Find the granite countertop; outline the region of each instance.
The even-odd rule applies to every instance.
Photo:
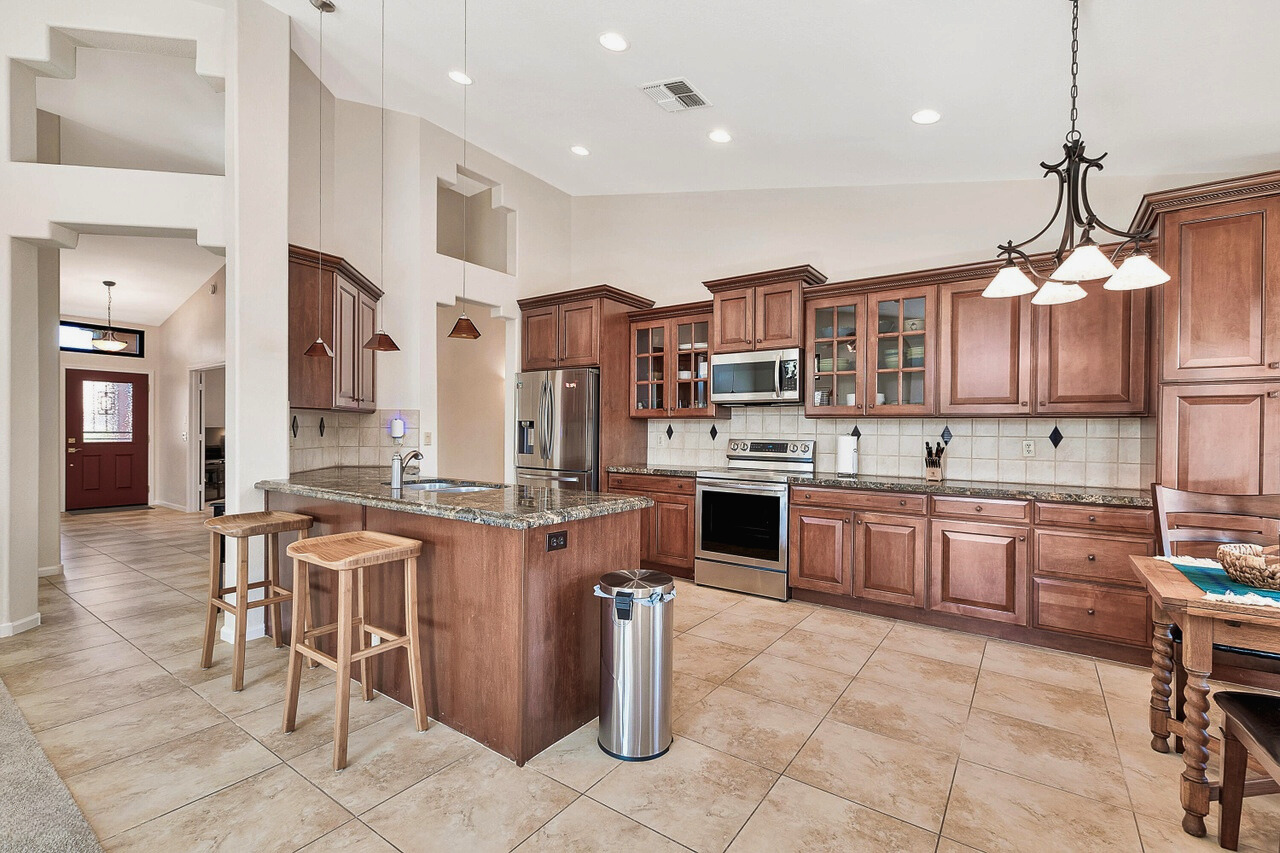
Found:
[[[494,487],[483,491],[444,493],[420,490],[402,489],[400,496],[394,496],[388,484],[389,470],[385,467],[352,467],[329,468],[293,473],[286,479],[259,481],[255,487],[261,490],[328,500],[513,529],[529,529],[647,508],[653,505],[649,498],[526,486],[480,483],[442,478],[408,478],[407,483],[419,479],[442,479],[460,486],[479,485]]]
[[[930,482],[921,478],[866,475],[843,476],[830,472],[816,472],[812,475],[794,475],[787,478],[792,485],[844,488],[881,491],[1004,499],[1148,508],[1153,505],[1149,491],[1127,489],[946,479],[939,482]],[[697,470],[663,467],[609,466],[608,472],[690,477],[696,475]]]

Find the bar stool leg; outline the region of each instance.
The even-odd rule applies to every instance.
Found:
[[[306,641],[307,622],[305,615],[309,610],[309,593],[307,564],[295,557],[293,563],[293,585],[294,589],[293,610],[283,725],[281,730],[287,734],[295,730],[297,705],[300,687],[302,655],[298,650]]]
[[[209,596],[202,650],[201,669],[208,669],[212,664],[218,609],[214,602],[221,597],[222,574],[219,554],[221,538],[219,533],[210,532]]]
[[[344,769],[347,762],[347,740],[349,721],[352,640],[353,604],[352,571],[338,571],[337,632],[337,666],[336,697],[335,706],[333,767],[335,771]]]
[[[237,538],[238,565],[236,582],[235,629],[233,660],[232,688],[235,693],[243,690],[248,606],[248,540],[244,538]]]
[[[365,585],[364,568],[358,568],[356,578],[356,614],[361,626],[357,629],[356,644],[358,650],[363,651],[367,646],[367,638],[364,625],[366,592]],[[364,658],[359,662],[362,699],[367,702],[373,700],[373,690],[371,684],[369,669],[369,658]]]
[[[413,709],[417,731],[425,731],[428,727],[428,718],[425,700],[424,679],[419,638],[417,603],[418,599],[417,580],[417,557],[412,557],[405,560],[405,610],[406,632],[409,638],[407,650]]]
[[[272,533],[264,537],[266,575],[268,583],[264,593],[268,596],[274,596],[276,589],[280,587],[278,543],[278,534]],[[281,603],[270,604],[272,633],[276,648],[281,648],[284,644],[282,622]]]

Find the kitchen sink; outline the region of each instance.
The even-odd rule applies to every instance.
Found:
[[[409,490],[458,493],[463,492],[474,492],[492,490],[502,487],[493,486],[463,485],[447,481],[434,480],[432,481],[413,481],[403,483],[402,489]],[[383,484],[390,486],[390,482]]]

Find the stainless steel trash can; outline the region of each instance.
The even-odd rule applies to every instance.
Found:
[[[673,614],[674,582],[669,574],[648,570],[624,570],[603,575],[594,591],[601,599],[601,664],[599,744],[603,751],[616,758],[637,761],[653,759],[663,755],[671,746]]]

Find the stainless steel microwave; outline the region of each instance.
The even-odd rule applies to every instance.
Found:
[[[715,354],[711,355],[711,402],[720,405],[762,404],[780,405],[801,403],[801,351],[796,348],[777,350]]]

